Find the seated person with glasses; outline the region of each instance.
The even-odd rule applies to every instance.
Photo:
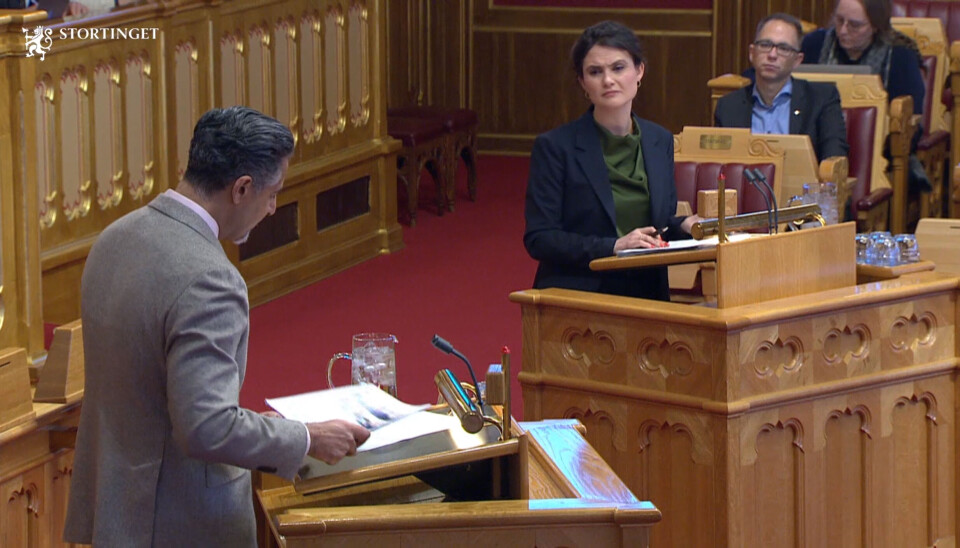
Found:
[[[715,126],[750,128],[754,134],[805,134],[809,136],[818,160],[836,156],[847,156],[848,147],[839,94],[833,83],[819,83],[793,78],[790,73],[805,59],[800,50],[802,31],[800,22],[792,15],[776,13],[761,20],[758,24],[754,42],[749,46],[749,57],[755,72],[753,84],[720,98],[714,114]]]
[[[871,66],[871,72],[879,75],[890,99],[906,95],[913,96],[915,114],[922,114],[925,88],[921,72],[921,59],[915,43],[908,37],[894,30],[890,23],[891,9],[889,0],[837,0],[830,27],[809,33],[803,40],[801,48],[805,63],[860,65]]]

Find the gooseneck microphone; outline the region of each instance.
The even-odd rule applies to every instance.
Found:
[[[476,391],[478,407],[483,410],[483,403],[479,385],[472,366],[467,358],[453,347],[453,345],[438,335],[435,334],[432,339],[433,346],[445,353],[454,355],[462,360],[466,365],[471,376]]]
[[[754,174],[758,181],[763,184],[769,193],[770,199],[772,202],[775,223],[775,232],[778,232],[779,228],[779,215],[778,206],[775,194],[771,186],[768,182],[767,178],[758,168],[754,168]]]
[[[767,193],[761,188],[755,175],[749,168],[745,168],[743,172],[744,176],[747,180],[756,190],[762,197],[766,205],[766,209],[768,216],[768,233],[772,235],[774,228],[773,210]]]

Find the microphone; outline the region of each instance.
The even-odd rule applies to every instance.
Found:
[[[775,234],[779,229],[779,216],[778,207],[775,194],[771,186],[768,182],[766,177],[758,168],[754,168],[754,174],[758,181],[763,184],[769,193],[773,206],[773,210],[775,222]]]
[[[767,193],[762,189],[760,187],[756,177],[749,168],[744,168],[743,172],[744,176],[747,180],[756,190],[762,197],[766,205],[766,209],[768,214],[768,233],[773,233],[773,226],[772,207]]]
[[[478,406],[481,410],[483,407],[483,403],[480,388],[472,366],[467,358],[453,347],[453,345],[438,335],[435,334],[432,339],[432,344],[439,350],[445,353],[454,355],[462,360],[466,365],[473,381],[476,391]]]

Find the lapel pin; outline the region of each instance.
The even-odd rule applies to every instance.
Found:
[[[792,113],[796,116],[800,114],[800,111],[798,110],[796,110]]]

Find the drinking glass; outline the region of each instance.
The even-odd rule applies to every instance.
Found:
[[[897,234],[894,239],[899,248],[902,262],[915,262],[919,261],[919,250],[917,241],[915,235],[911,234]]]

